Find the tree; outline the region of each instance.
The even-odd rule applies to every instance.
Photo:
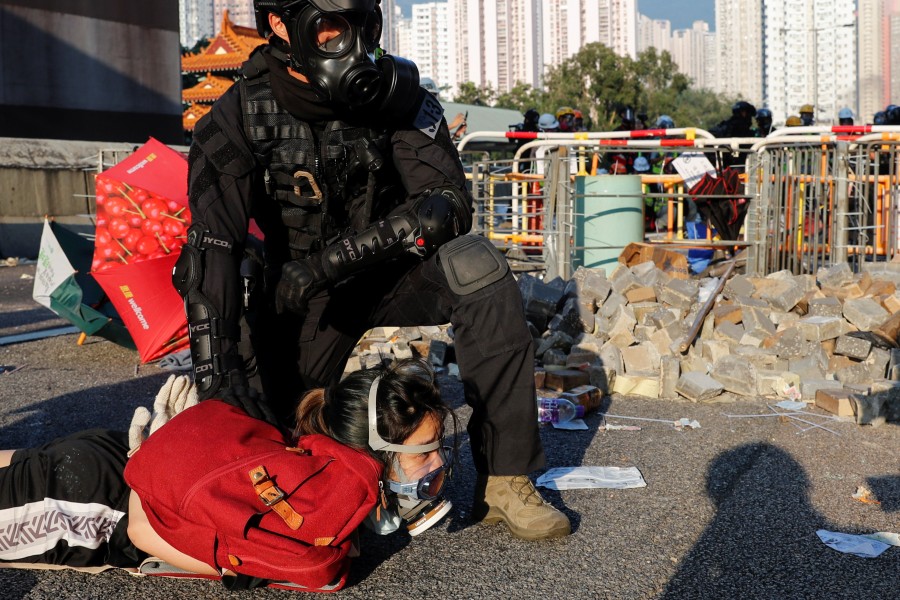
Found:
[[[532,108],[537,109],[545,104],[545,95],[543,91],[535,89],[531,85],[521,82],[517,82],[509,92],[499,93],[496,98],[494,105],[499,108],[504,108],[516,110],[524,114],[528,110]]]
[[[467,81],[459,84],[458,89],[453,101],[457,103],[489,106],[497,93],[489,86],[482,88],[477,87],[475,82]]]

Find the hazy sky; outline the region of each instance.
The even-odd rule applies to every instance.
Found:
[[[673,30],[690,28],[694,20],[705,20],[709,25],[711,30],[715,30],[714,0],[638,0],[638,12],[654,19],[667,19],[671,21]]]

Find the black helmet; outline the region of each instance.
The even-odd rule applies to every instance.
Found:
[[[732,114],[735,116],[741,116],[745,118],[751,118],[755,116],[757,112],[755,107],[748,102],[744,101],[737,101],[732,107]]]
[[[634,111],[632,107],[622,107],[619,112],[619,116],[621,120],[630,123],[634,123],[635,119],[635,115]]]
[[[375,4],[380,4],[381,0],[253,0],[257,30],[260,36],[266,39],[273,33],[269,25],[269,13],[274,13],[286,21],[291,15],[295,16],[304,5],[313,4],[319,11],[326,12],[361,11],[368,12],[374,10]]]
[[[885,111],[879,111],[874,114],[873,124],[878,125],[886,125],[886,115]]]
[[[900,106],[894,105],[890,105],[885,112],[886,121],[885,125],[900,125]]]
[[[761,108],[756,112],[756,116],[757,120],[772,120],[772,114],[770,110],[766,108]]]
[[[536,125],[540,118],[540,113],[536,109],[532,108],[527,110],[524,114],[524,121],[526,125],[530,123]]]

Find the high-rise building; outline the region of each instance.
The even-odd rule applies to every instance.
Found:
[[[817,121],[821,123],[836,123],[839,110],[846,106],[857,112],[857,68],[856,25],[853,0],[765,0],[765,100],[776,122],[798,112],[802,105],[811,104],[815,109]]]
[[[672,45],[672,56],[680,71],[691,79],[695,88],[709,88],[713,80],[707,80],[706,66],[708,39],[711,35],[708,24],[703,21],[695,21],[690,29],[677,30],[673,32]]]
[[[215,24],[221,23],[222,19],[223,11],[227,10],[232,23],[246,27],[255,27],[256,23],[253,5],[253,0],[213,0],[213,16]]]
[[[890,20],[885,10],[887,3],[883,0],[861,0],[858,5],[857,24],[858,31],[865,35],[859,35],[858,88],[858,103],[857,122],[871,122],[873,115],[888,103],[889,91],[889,54],[885,51],[890,38]]]
[[[887,0],[886,12],[888,16],[888,39],[885,45],[885,71],[888,75],[886,79],[886,98],[885,103],[892,101],[900,104],[900,0]]]
[[[763,0],[716,0],[715,8],[718,69],[717,85],[713,90],[735,97],[739,96],[755,104],[759,103],[763,96]]]
[[[449,32],[449,7],[447,2],[430,2],[412,6],[410,34],[411,46],[403,56],[415,62],[419,70],[420,77],[430,77],[440,87],[455,84],[450,51],[452,38]]]
[[[453,38],[455,63],[455,75],[450,85],[460,82],[471,82],[480,87],[489,86],[502,93],[507,92],[520,82],[535,86],[540,84],[543,49],[540,41],[542,7],[539,0],[449,0],[450,10],[450,19],[453,24],[450,34]]]
[[[201,39],[210,37],[214,34],[216,23],[214,19],[212,0],[179,0],[180,45],[190,49]]]
[[[541,0],[543,19],[542,43],[544,63],[549,66],[555,66],[577,53],[581,48],[588,44],[598,42],[602,43],[618,54],[636,59],[638,48],[638,18],[636,0]]]
[[[671,28],[671,24],[669,20],[652,19],[642,14],[638,14],[638,51],[641,52],[651,47],[657,49],[658,52],[665,51],[672,52],[673,37]]]

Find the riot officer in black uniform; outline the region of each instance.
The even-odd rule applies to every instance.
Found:
[[[503,256],[483,237],[470,235],[472,208],[462,165],[451,141],[439,102],[418,85],[418,72],[413,62],[383,54],[378,46],[382,22],[379,0],[254,0],[258,31],[270,41],[256,49],[242,68],[242,75],[196,126],[189,157],[189,198],[194,223],[172,279],[186,302],[195,375],[201,397],[231,395],[255,410],[247,385],[259,388],[284,424],[304,389],[337,382],[359,337],[371,327],[451,323],[466,399],[474,410],[468,428],[478,477],[472,517],[489,522],[505,521],[515,535],[532,540],[569,534],[569,518],[542,501],[526,474],[546,464],[537,428],[532,339],[526,325],[520,292]],[[240,273],[250,219],[254,218],[264,233],[265,275],[252,290]],[[239,328],[245,295],[259,301],[247,314],[248,332]]]

